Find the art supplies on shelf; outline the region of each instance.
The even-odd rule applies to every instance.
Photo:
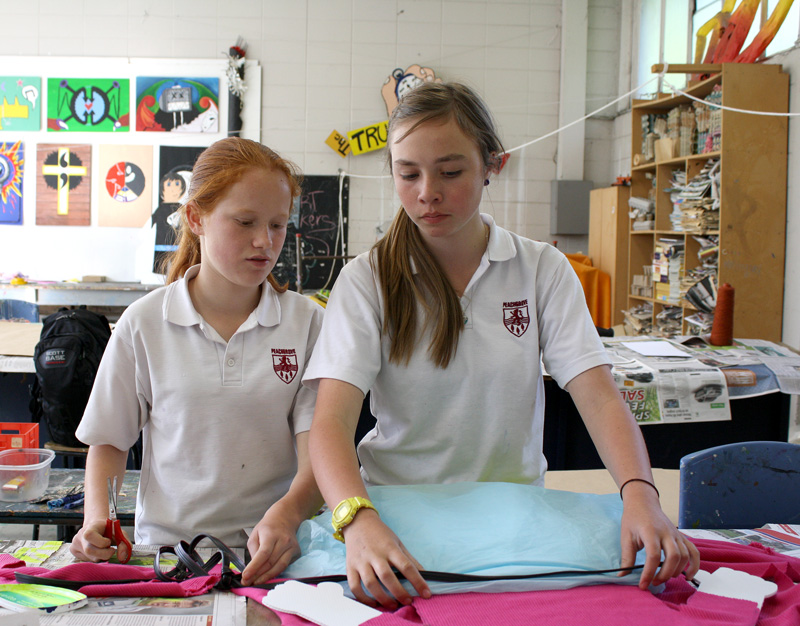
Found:
[[[657,240],[653,255],[653,284],[654,290],[653,297],[658,300],[677,305],[681,298],[681,282],[684,272],[684,256],[685,244],[683,239],[663,237]]]
[[[721,66],[720,71],[687,86],[682,92],[633,102],[631,118],[631,197],[655,201],[652,229],[639,224],[646,221],[631,208],[628,232],[628,309],[646,301],[653,304],[653,322],[665,306],[680,306],[683,313],[682,334],[706,329],[716,286],[728,282],[741,293],[736,311],[736,334],[778,341],[782,332],[786,228],[786,209],[788,136],[785,121],[778,116],[752,115],[735,110],[782,113],[788,110],[789,76],[780,65],[728,63]],[[686,108],[692,107],[696,133],[691,153],[683,156],[680,140],[681,121],[691,118]],[[671,136],[676,156],[645,161],[644,149]],[[684,241],[682,268],[678,254],[671,258],[664,251],[664,238]],[[653,295],[648,294],[639,268],[648,263],[653,266]]]

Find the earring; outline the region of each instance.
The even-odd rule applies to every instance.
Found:
[[[490,180],[489,179],[485,179],[484,182],[484,186],[488,186],[490,184]]]

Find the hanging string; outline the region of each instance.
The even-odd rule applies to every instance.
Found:
[[[537,138],[531,141],[506,151],[507,154],[517,151],[536,143],[561,132],[595,115],[601,111],[627,98],[656,80],[658,80],[659,76],[654,76],[643,84],[633,89],[614,100],[611,101],[581,118],[575,120],[551,132]]]

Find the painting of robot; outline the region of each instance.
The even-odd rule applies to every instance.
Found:
[[[104,132],[127,132],[130,128],[130,88],[128,79],[70,78],[48,78],[47,131],[52,132],[72,132],[81,131]]]
[[[120,227],[141,228],[148,222],[152,209],[152,192],[153,150],[152,146],[99,145],[99,164],[98,171],[105,177],[98,193],[98,225],[102,227]]]
[[[50,145],[40,144],[37,149],[36,204],[36,225],[89,226],[91,219],[91,193],[91,145]]]
[[[0,76],[0,131],[39,131],[41,111],[40,107],[41,77],[9,76]]]
[[[214,133],[219,132],[219,78],[194,78],[137,77],[136,82],[136,131],[165,132]]]
[[[0,224],[10,224],[21,225],[23,221],[22,200],[22,183],[24,168],[24,146],[20,140],[15,143],[0,143]]]

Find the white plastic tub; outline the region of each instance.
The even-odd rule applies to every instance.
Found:
[[[35,500],[39,498],[46,492],[49,482],[50,467],[55,455],[53,451],[46,449],[21,448],[23,449],[9,449],[0,451],[0,501],[15,502]]]

